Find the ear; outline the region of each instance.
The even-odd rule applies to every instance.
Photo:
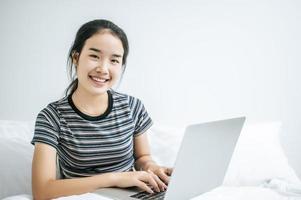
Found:
[[[72,53],[72,61],[75,66],[78,64],[79,57],[79,53],[75,51]]]

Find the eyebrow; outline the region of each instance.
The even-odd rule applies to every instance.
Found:
[[[96,51],[94,52],[101,53],[101,50],[94,48],[89,48],[89,50]],[[116,54],[111,55],[114,57],[122,57],[122,55]]]

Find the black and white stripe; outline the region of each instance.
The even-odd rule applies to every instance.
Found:
[[[145,132],[152,124],[152,121],[147,112],[144,106],[140,100],[131,96],[111,90],[108,91],[109,101],[109,105],[107,111],[102,115],[95,117],[88,116],[78,110],[73,103],[70,95],[50,104],[39,113],[36,120],[35,130],[33,139],[31,143],[40,142],[50,145],[57,150],[58,160],[61,174],[63,178],[84,177],[102,173],[120,171],[128,171],[132,169],[135,163],[133,148],[133,137]]]

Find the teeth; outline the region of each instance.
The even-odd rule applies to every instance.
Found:
[[[92,77],[92,79],[99,82],[104,82],[102,83],[106,82],[106,79],[96,77]]]

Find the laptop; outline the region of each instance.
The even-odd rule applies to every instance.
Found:
[[[137,188],[124,189],[122,188],[104,188],[100,189],[95,192],[111,199],[124,200],[153,199],[176,200],[184,200],[192,198],[207,192],[221,185],[222,184],[229,164],[246,117],[238,117],[240,118],[235,118],[191,125],[187,126],[185,132],[176,160],[173,172],[167,190],[156,194],[149,194]],[[158,195],[157,197],[153,195]]]

